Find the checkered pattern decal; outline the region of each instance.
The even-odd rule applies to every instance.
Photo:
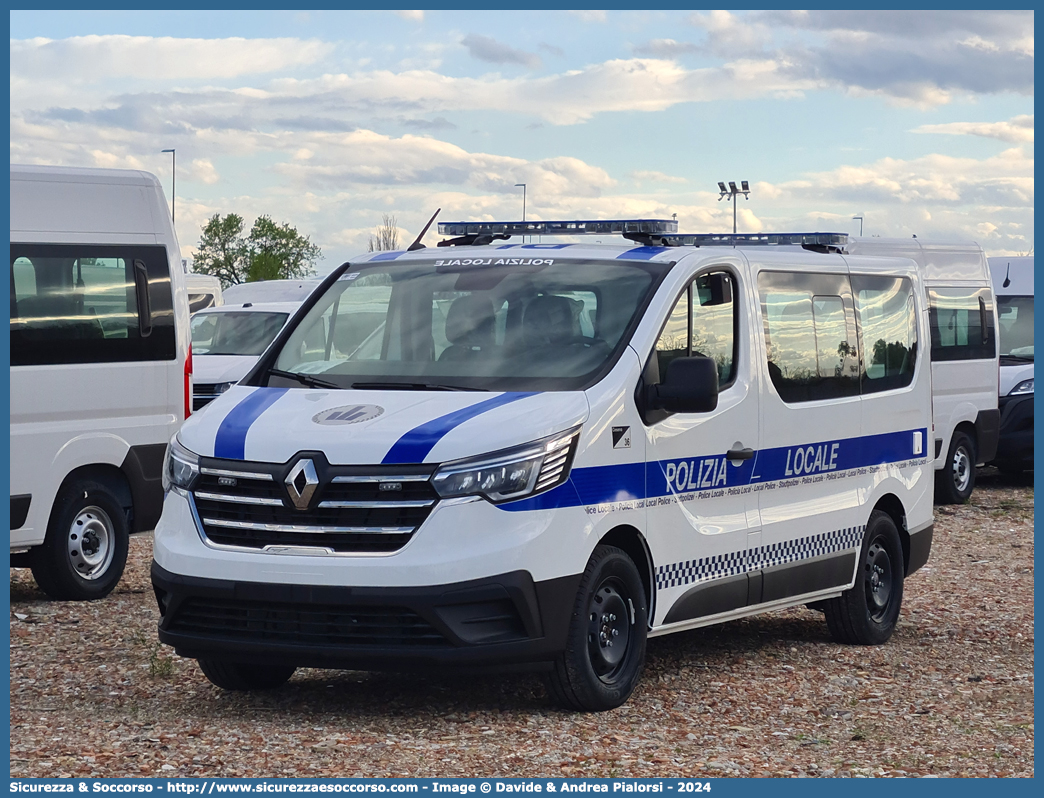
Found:
[[[856,526],[735,552],[660,566],[656,568],[656,587],[660,590],[737,575],[791,562],[810,559],[833,553],[860,547],[865,526]]]

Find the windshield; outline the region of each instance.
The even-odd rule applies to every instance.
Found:
[[[1002,357],[1033,360],[1033,337],[1034,315],[1032,296],[997,296],[1000,352]]]
[[[191,319],[191,335],[194,355],[246,355],[259,356],[273,340],[286,321],[289,313],[267,312],[226,312],[222,313],[199,313]]]
[[[286,373],[315,375],[309,384],[324,384],[345,388],[415,388],[491,390],[575,390],[607,366],[626,343],[626,337],[666,264],[612,261],[557,261],[553,258],[502,258],[501,262],[514,261],[514,265],[497,265],[497,258],[463,258],[393,264],[366,264],[336,280],[292,332],[270,366],[284,374],[271,377],[271,384],[299,386],[304,380],[291,380]]]

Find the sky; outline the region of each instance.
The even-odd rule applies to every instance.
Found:
[[[10,11],[11,162],[144,169],[156,174],[171,195],[172,157],[160,150],[176,148],[176,228],[184,257],[191,259],[208,218],[234,212],[250,223],[261,214],[292,225],[321,247],[320,275],[362,252],[385,215],[393,217],[405,247],[439,207],[439,220],[521,220],[524,208],[527,219],[669,218],[676,213],[680,232],[730,232],[732,202],[719,199],[718,181],[750,181],[750,196],[737,199],[738,232],[836,231],[866,235],[978,241],[991,257],[1027,253],[1034,249],[1033,11],[425,11]],[[439,241],[434,224],[423,242]]]

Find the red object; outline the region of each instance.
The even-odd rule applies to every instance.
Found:
[[[188,350],[188,354],[185,362],[184,377],[184,420],[190,416],[192,408],[192,387],[191,383],[192,369],[192,348],[190,343]]]

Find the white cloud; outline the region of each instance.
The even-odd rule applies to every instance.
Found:
[[[467,35],[461,40],[461,44],[467,49],[472,57],[485,62],[499,64],[519,64],[535,70],[541,66],[541,59],[536,54],[517,49],[496,40],[490,37],[472,33]]]
[[[1034,115],[1019,115],[1006,121],[992,123],[978,122],[958,122],[919,126],[911,132],[918,133],[956,135],[968,135],[998,139],[1010,143],[1029,143],[1034,141]]]
[[[680,176],[670,175],[659,171],[643,170],[637,170],[629,173],[629,177],[636,181],[645,181],[675,183],[687,183],[686,179]]]
[[[595,23],[606,23],[608,19],[606,10],[572,10],[567,12],[584,22]]]
[[[392,12],[403,19],[406,20],[419,23],[424,21],[424,16],[425,12],[422,10],[397,10]]]
[[[90,83],[111,78],[131,78],[152,80],[221,79],[261,73],[269,73],[315,63],[333,51],[333,45],[316,40],[227,38],[223,39],[196,39],[116,35],[92,35],[56,40],[40,38],[10,41],[11,77],[27,81],[65,80],[74,83]]]
[[[190,163],[185,175],[187,178],[198,181],[207,185],[212,185],[218,182],[220,178],[211,160],[209,159],[194,159]]]

